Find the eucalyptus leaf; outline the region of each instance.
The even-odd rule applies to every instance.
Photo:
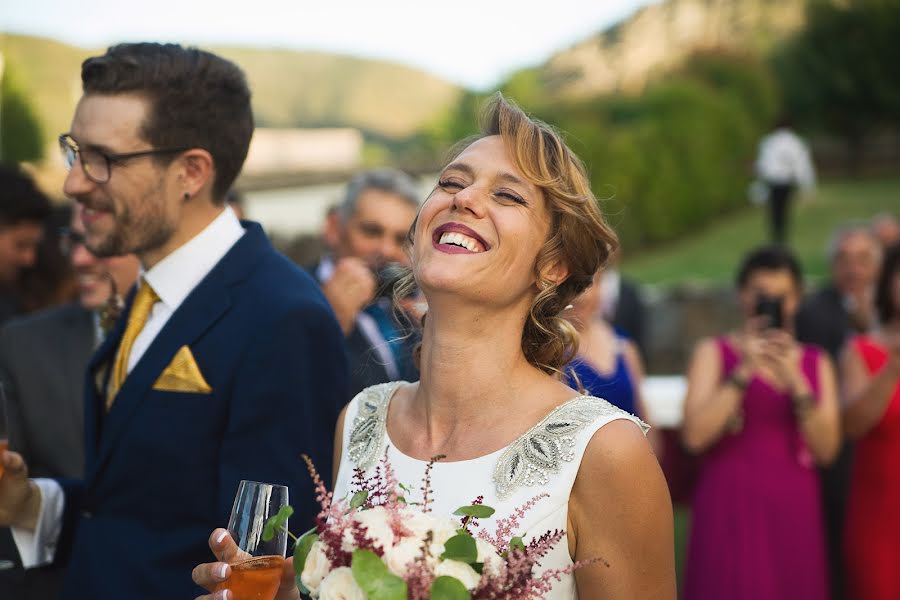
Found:
[[[295,581],[299,590],[304,594],[309,594],[309,590],[301,583],[301,576],[309,553],[314,543],[319,539],[315,528],[313,528],[303,534],[297,541],[294,546],[293,567],[295,574]]]
[[[471,596],[464,586],[458,579],[448,576],[440,576],[434,580],[430,593],[430,600],[470,600]]]
[[[380,558],[373,551],[365,549],[357,549],[352,553],[351,568],[355,581],[367,595],[368,600],[407,600],[407,585],[404,580],[390,573]]]
[[[510,551],[517,548],[524,552],[526,548],[522,537],[517,536],[510,539]]]
[[[477,558],[477,549],[475,540],[470,534],[457,534],[446,541],[444,545],[444,552],[440,558],[444,560],[455,560],[469,564],[476,562]]]
[[[471,505],[458,508],[453,514],[459,516],[468,516],[476,518],[489,518],[495,513],[495,509],[489,506],[483,505]]]
[[[277,514],[269,518],[264,525],[262,536],[263,541],[271,541],[277,531],[281,529],[286,529],[286,524],[289,518],[294,512],[293,508],[289,505],[285,505],[280,508]]]
[[[318,539],[318,535],[316,529],[312,528],[299,537],[294,546],[294,550],[293,563],[295,574],[299,576],[302,572],[308,555],[313,545]]]
[[[355,493],[352,498],[349,504],[352,509],[356,509],[364,505],[368,498],[368,490],[362,490]]]

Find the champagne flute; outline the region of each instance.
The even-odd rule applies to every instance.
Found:
[[[227,529],[241,552],[231,564],[231,576],[216,589],[230,589],[234,600],[273,600],[280,585],[287,545],[287,526],[275,531],[271,539],[267,541],[262,538],[266,522],[278,513],[281,508],[288,505],[288,490],[285,486],[242,480],[237,491]]]

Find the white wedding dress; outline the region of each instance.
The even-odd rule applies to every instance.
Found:
[[[434,463],[431,473],[431,506],[433,514],[450,516],[457,508],[471,504],[476,497],[484,496],[484,504],[497,510],[492,518],[479,520],[482,528],[493,534],[495,520],[509,515],[539,494],[547,494],[520,521],[519,535],[524,535],[526,545],[530,538],[555,530],[566,531],[569,496],[587,444],[598,429],[615,419],[627,419],[637,424],[645,433],[650,428],[639,419],[601,399],[589,396],[579,396],[559,406],[513,443],[493,453],[471,460]],[[414,495],[421,488],[427,463],[404,455],[393,445],[386,431],[386,418],[389,402],[397,388],[405,382],[394,382],[370,387],[351,400],[345,419],[343,434],[343,451],[334,492],[334,498],[345,498],[350,490],[354,469],[358,467],[368,471],[384,457],[385,451],[399,481],[413,491],[411,501],[422,501]],[[560,569],[573,565],[564,537],[541,561],[541,569]],[[544,597],[554,600],[567,600],[577,598],[574,575],[567,575],[553,585],[552,593]]]

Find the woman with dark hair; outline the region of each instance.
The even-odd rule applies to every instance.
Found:
[[[700,341],[690,364],[682,435],[686,448],[703,456],[692,502],[692,526],[683,596],[689,600],[713,600],[745,598],[826,600],[825,541],[816,464],[828,464],[836,453],[840,436],[835,374],[828,356],[817,348],[799,344],[793,336],[793,320],[801,295],[801,271],[795,258],[785,249],[774,245],[751,252],[740,267],[736,285],[745,324],[740,332]]]
[[[848,577],[849,596],[855,600],[884,600],[897,598],[900,588],[900,469],[900,246],[893,246],[885,255],[876,289],[876,304],[880,327],[870,335],[860,335],[850,341],[842,357],[842,371],[845,403],[843,421],[847,437],[856,440],[845,528],[845,554]]]
[[[411,276],[429,303],[422,331],[419,383],[396,382],[365,389],[344,410],[336,432],[336,498],[346,494],[355,468],[369,476],[379,458],[387,454],[399,481],[420,482],[431,457],[445,455],[430,471],[430,511],[444,516],[479,495],[504,518],[537,494],[546,493],[541,509],[521,520],[521,531],[532,537],[553,529],[568,533],[543,561],[540,569],[565,569],[581,559],[603,558],[603,564],[589,565],[562,577],[546,597],[559,600],[577,598],[671,600],[675,598],[672,510],[664,479],[644,434],[643,422],[603,400],[580,394],[560,381],[561,370],[577,351],[577,334],[562,314],[574,298],[586,289],[616,243],[615,234],[604,221],[583,166],[557,133],[498,96],[487,106],[481,135],[460,145],[419,212],[410,236]],[[195,568],[195,581],[210,590],[230,570],[220,562]],[[209,542],[218,559],[225,562],[235,551],[233,542],[216,529]],[[298,598],[288,561],[280,599]]]

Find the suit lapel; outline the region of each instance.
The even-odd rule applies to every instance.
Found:
[[[133,286],[126,298],[125,306],[122,314],[94,353],[89,363],[85,380],[84,428],[85,440],[85,468],[87,474],[96,461],[105,409],[105,398],[106,380],[119,343],[124,333],[128,315],[137,289]]]
[[[229,288],[232,283],[246,277],[264,251],[271,248],[261,228],[251,223],[242,237],[174,312],[125,380],[109,413],[104,416],[95,461],[89,463],[87,474],[90,480],[97,475],[111,455],[138,408],[147,398],[156,380],[168,365],[182,345],[190,346],[221,318],[231,305]],[[127,315],[120,322],[95,356],[92,365],[92,371],[111,361],[124,331]],[[95,410],[104,411],[104,395],[95,391],[94,402]]]

